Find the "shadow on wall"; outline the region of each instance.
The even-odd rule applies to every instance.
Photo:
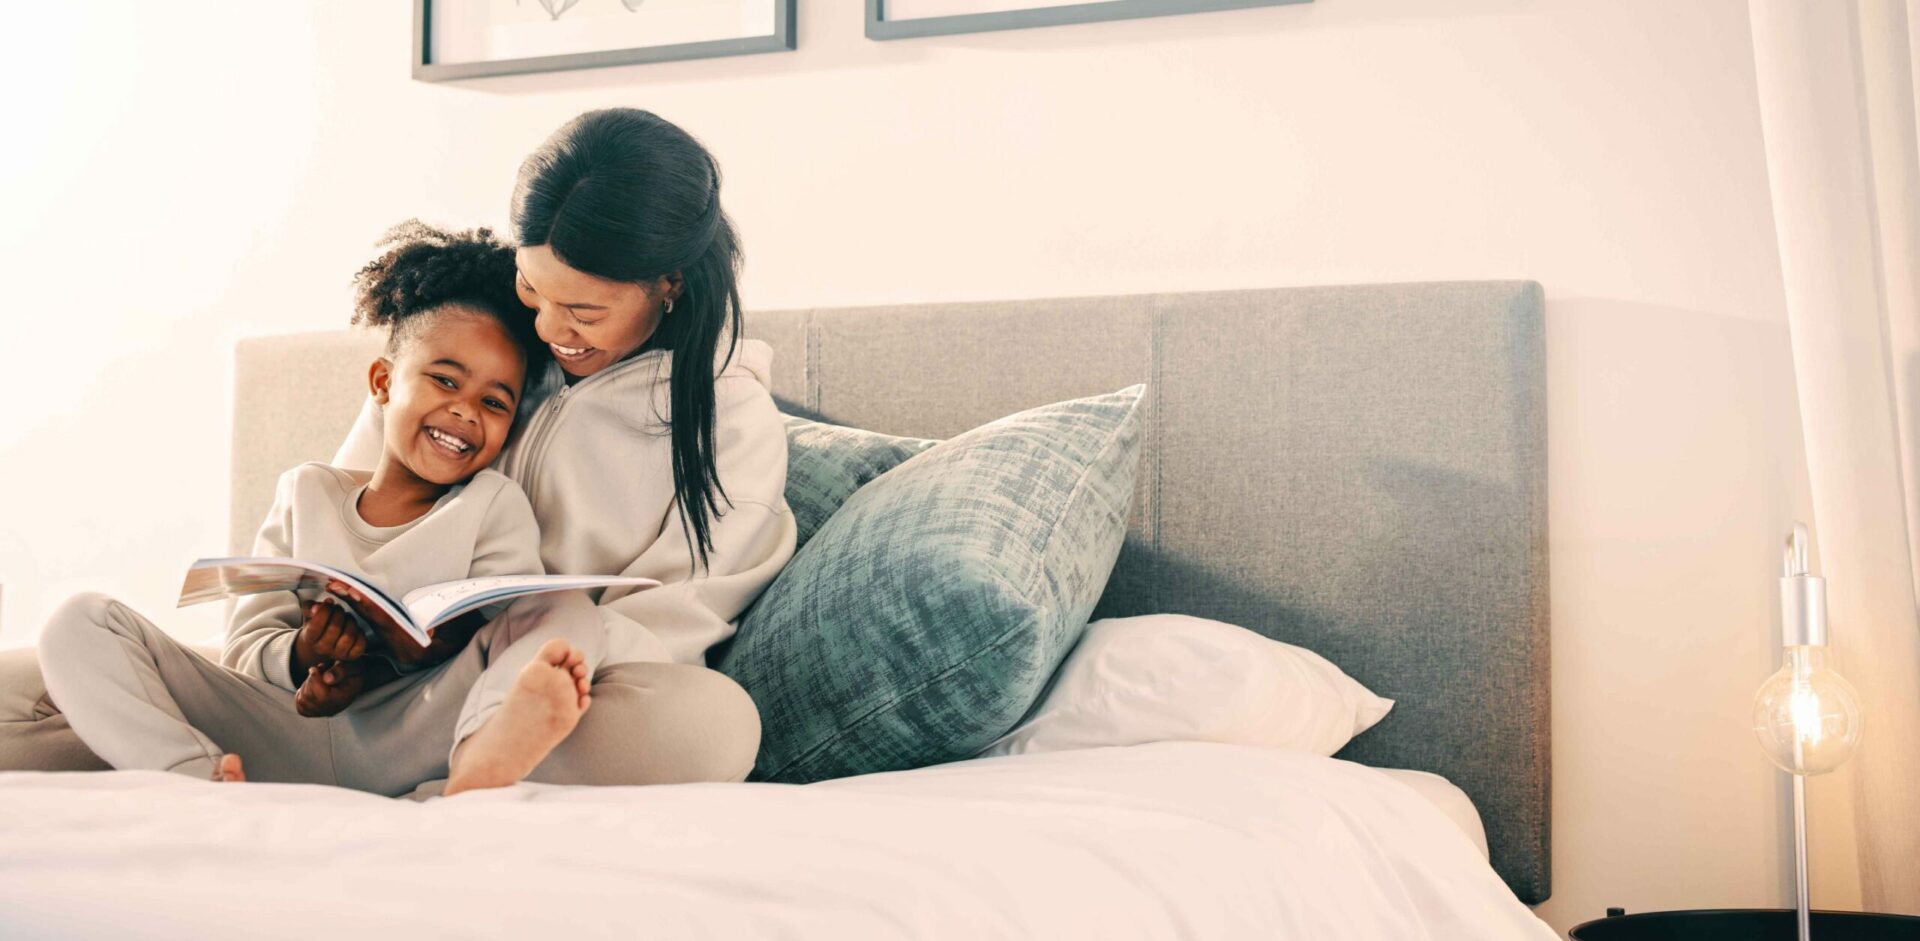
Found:
[[[1561,927],[1601,915],[1608,904],[1636,910],[1722,906],[1776,907],[1792,897],[1784,881],[1779,780],[1753,743],[1749,714],[1752,692],[1775,666],[1774,597],[1780,539],[1790,521],[1807,511],[1807,488],[1788,333],[1777,309],[1748,318],[1604,297],[1552,298],[1548,305],[1550,535],[1552,564],[1556,883],[1562,888],[1539,914]]]
[[[1904,396],[1897,404],[1904,422],[1903,437],[1905,466],[1910,473],[1906,480],[1911,491],[1919,488],[1912,485],[1920,484],[1920,352],[1908,355],[1904,365],[1905,381]],[[1916,583],[1920,585],[1920,572],[1916,572]],[[1910,521],[1917,511],[1910,508]],[[1895,395],[1900,397],[1902,390],[1895,389]],[[1910,531],[1910,538],[1920,535]]]

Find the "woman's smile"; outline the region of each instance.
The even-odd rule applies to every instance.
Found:
[[[621,361],[639,350],[653,334],[661,317],[665,299],[677,291],[677,276],[653,278],[645,283],[617,281],[585,273],[566,264],[547,245],[527,245],[517,249],[515,286],[520,302],[534,311],[534,327],[558,364],[574,379],[582,378]]]

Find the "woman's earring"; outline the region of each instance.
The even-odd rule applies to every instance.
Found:
[[[665,300],[664,307],[664,314],[671,314],[673,307],[673,298],[669,298]]]

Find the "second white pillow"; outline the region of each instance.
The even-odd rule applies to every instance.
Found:
[[[1329,757],[1386,715],[1394,701],[1377,696],[1323,657],[1303,648],[1275,641],[1235,625],[1188,616],[1168,614],[1093,621],[1057,673],[1038,706],[1019,726],[981,751],[981,757],[1173,741],[1201,741],[1301,750]]]

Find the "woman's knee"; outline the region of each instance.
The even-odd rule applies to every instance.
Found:
[[[749,694],[729,677],[704,667],[665,663],[630,663],[613,665],[596,677],[593,689],[596,706],[606,697],[625,705],[619,724],[643,731],[644,750],[656,764],[649,775],[678,782],[722,782],[743,780],[751,770],[761,741],[761,719]]]
[[[730,678],[702,667],[660,663],[624,663],[604,667],[595,678],[592,704],[578,727],[530,779],[552,783],[647,784],[739,781],[745,778],[753,766],[761,734],[760,716],[749,695]]]
[[[761,718],[756,705],[746,690],[731,678],[710,669],[691,667],[684,694],[689,710],[696,710],[702,718],[698,724],[711,739],[702,752],[704,758],[700,780],[733,782],[744,780],[752,770],[759,748],[762,732]]]

